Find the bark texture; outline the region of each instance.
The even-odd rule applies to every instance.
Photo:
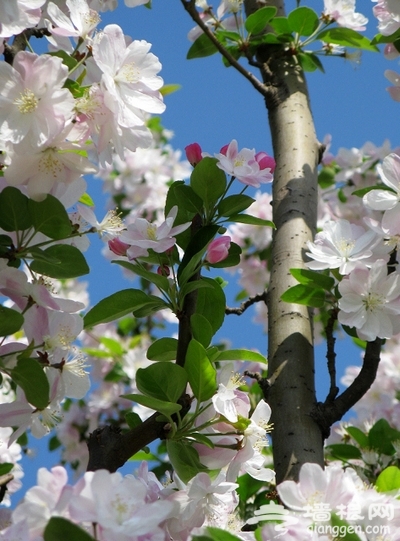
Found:
[[[315,232],[317,215],[317,167],[320,155],[320,146],[316,137],[304,75],[295,55],[279,46],[267,45],[258,50],[257,59],[261,66],[261,74],[267,90],[266,99],[274,153],[277,164],[273,185],[273,220],[276,226],[273,239],[271,263],[271,276],[268,294],[269,326],[269,380],[273,382],[268,393],[268,401],[272,409],[274,462],[278,484],[287,478],[297,480],[300,466],[308,461],[323,465],[323,440],[320,427],[310,414],[316,406],[312,314],[305,306],[283,302],[280,298],[282,294],[298,282],[291,276],[290,268],[304,268],[304,254],[308,240],[312,240]],[[284,0],[267,3],[277,6],[280,16],[284,14]],[[257,2],[251,1],[246,7],[252,12],[257,6]]]

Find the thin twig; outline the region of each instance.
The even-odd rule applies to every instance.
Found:
[[[339,389],[336,384],[336,367],[335,362],[336,358],[335,345],[336,339],[333,333],[335,321],[337,320],[337,309],[332,309],[328,322],[325,329],[327,341],[327,354],[326,354],[328,370],[330,378],[330,389],[325,402],[332,402],[336,397],[338,395]]]
[[[202,20],[199,13],[196,8],[195,0],[180,0],[185,9],[194,21],[208,37],[210,40],[221,54],[229,63],[233,67],[243,75],[261,95],[267,98],[268,90],[264,84],[253,74],[242,66],[226,49],[218,40],[210,28]]]
[[[266,303],[267,301],[267,291],[265,291],[261,294],[258,294],[252,297],[250,297],[239,306],[241,307],[234,308],[226,307],[225,312],[226,315],[234,314],[239,315],[243,314],[244,311],[252,305],[258,302],[262,301]]]

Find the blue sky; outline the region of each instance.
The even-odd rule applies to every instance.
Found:
[[[186,36],[193,25],[179,0],[153,0],[153,8],[149,10],[143,7],[129,9],[121,5],[116,11],[103,14],[101,26],[112,23],[119,24],[125,33],[136,39],[143,39],[153,44],[152,52],[158,56],[163,66],[161,74],[166,84],[177,83],[182,86],[181,90],[166,98],[167,109],[162,118],[163,125],[175,133],[172,146],[182,149],[191,142],[198,141],[204,150],[212,154],[235,138],[239,146],[272,152],[266,109],[262,98],[243,77],[231,68],[225,68],[217,55],[203,59],[187,61],[186,54],[190,44]],[[307,75],[310,97],[318,137],[322,139],[328,132],[333,136],[331,152],[336,153],[339,147],[360,147],[368,140],[380,146],[385,139],[389,139],[393,147],[400,145],[399,124],[400,105],[392,101],[385,89],[389,84],[383,74],[385,69],[398,70],[398,61],[387,62],[380,54],[364,52],[362,56],[361,64],[357,66],[340,58],[323,58],[326,73],[315,72]],[[91,250],[86,254],[93,273],[89,277],[92,304],[117,290],[132,286],[122,278],[120,269],[107,263],[99,253],[101,242],[93,240]],[[252,324],[252,314],[239,318],[233,316],[227,321],[221,335],[230,339],[235,347],[259,348],[265,354],[267,346],[266,337],[261,328]],[[42,450],[47,448],[47,440],[37,441],[32,439],[31,443],[37,450],[37,460],[25,459],[25,488],[34,485],[38,464],[49,467],[57,462],[56,454],[49,455]],[[338,372],[343,373],[345,363],[359,364],[359,352],[347,341],[340,341],[338,348]],[[318,398],[323,400],[327,387],[325,372],[324,347],[318,346],[317,351],[317,379],[319,390]],[[105,200],[101,193],[101,180],[89,179],[88,191],[95,196],[98,218],[105,209]],[[370,37],[376,33],[376,25],[372,13],[372,2],[358,0],[358,7],[371,20],[366,33]],[[303,3],[320,13],[323,8],[323,0],[312,0]],[[295,6],[295,1],[287,2],[289,8]],[[220,3],[214,0],[215,7]],[[15,496],[23,497],[21,492]]]

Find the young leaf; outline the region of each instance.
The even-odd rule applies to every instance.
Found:
[[[33,226],[31,215],[28,211],[28,203],[29,199],[17,188],[8,186],[3,189],[0,193],[0,227],[6,231],[18,231],[27,229]]]
[[[307,269],[290,269],[290,272],[292,275],[299,283],[314,287],[321,287],[329,292],[331,292],[335,284],[335,280],[331,277],[316,271],[311,270]]]
[[[151,397],[138,394],[128,394],[124,395],[121,395],[121,397],[132,401],[152,409],[165,415],[170,416],[175,413],[181,410],[183,408],[180,404],[164,401]]]
[[[196,313],[204,316],[211,325],[214,335],[222,325],[225,317],[225,313],[226,301],[224,292],[219,284],[216,280],[209,278],[204,278],[203,276],[202,280],[208,283],[211,287],[207,288],[203,288],[198,290],[197,296]]]
[[[159,301],[158,297],[148,295],[142,291],[137,289],[127,289],[115,293],[102,300],[89,311],[84,318],[84,328],[92,327],[101,323],[107,323],[115,320],[123,316],[141,308],[155,301]]]
[[[317,29],[319,22],[319,18],[316,12],[310,8],[302,6],[295,9],[288,14],[288,21],[291,32],[295,32],[302,36],[309,36]]]
[[[22,326],[24,322],[24,318],[22,314],[10,308],[0,305],[0,336],[7,336],[12,334],[18,331]]]
[[[196,272],[199,268],[203,257],[210,242],[218,232],[219,226],[215,225],[207,225],[209,226],[202,227],[192,238],[186,250],[181,263],[179,266],[177,275],[180,287],[183,287]]]
[[[319,58],[314,54],[310,52],[304,53],[306,52],[299,52],[297,56],[299,60],[304,71],[310,72],[314,72],[317,68],[323,73],[325,72],[324,68]]]
[[[259,226],[266,226],[270,227],[275,228],[275,226],[272,221],[267,220],[252,216],[248,214],[234,214],[229,217],[230,221],[234,222],[247,224]]]
[[[391,188],[383,184],[371,186],[359,189],[352,192],[352,195],[355,195],[359,197],[362,197],[367,193],[371,191],[376,189],[389,191],[393,193],[397,193]]]
[[[172,402],[176,402],[185,390],[187,383],[187,375],[184,369],[176,364],[172,363],[156,363],[144,368],[139,368],[136,373],[136,385],[139,391],[145,395],[164,401]]]
[[[285,302],[305,305],[313,307],[322,307],[325,303],[325,293],[324,289],[311,287],[307,285],[302,284],[298,284],[298,285],[291,287],[286,292],[281,295],[281,299]]]
[[[361,448],[366,448],[370,445],[369,444],[368,436],[358,428],[353,426],[348,426],[350,427],[345,427],[346,432],[356,441]]]
[[[261,354],[255,351],[248,350],[242,349],[236,349],[232,350],[225,350],[220,352],[213,360],[214,362],[218,361],[245,361],[261,363],[267,363],[267,359]]]
[[[324,30],[317,35],[315,39],[321,40],[327,43],[331,43],[349,47],[372,51],[375,52],[379,52],[379,48],[372,44],[368,38],[349,28],[337,27]]]
[[[127,261],[119,260],[112,260],[112,263],[115,263],[131,271],[137,275],[152,283],[158,287],[162,291],[168,291],[170,287],[168,280],[166,277],[153,272],[148,271],[140,265],[131,263]]]
[[[245,22],[245,27],[248,33],[255,34],[262,32],[265,28],[267,24],[275,15],[277,11],[277,7],[266,6],[259,9],[253,13],[248,16]]]
[[[178,340],[174,338],[164,337],[157,340],[151,344],[147,352],[147,359],[154,361],[171,361],[176,359],[177,348],[178,344]]]
[[[375,486],[378,492],[385,492],[398,491],[400,488],[400,469],[396,466],[389,466],[382,471],[379,475],[376,481]]]
[[[207,471],[207,468],[201,464],[198,453],[192,445],[183,441],[176,441],[167,439],[167,450],[170,461],[174,469],[179,477],[184,483],[188,483],[196,474],[203,471]]]
[[[142,424],[142,422],[143,422],[138,414],[134,412],[127,412],[125,415],[125,419],[130,429],[136,428],[138,426]]]
[[[95,541],[95,539],[80,527],[61,517],[52,516],[46,526],[43,536],[45,541],[59,541],[63,540],[84,541]]]
[[[49,403],[49,397],[50,389],[49,382],[39,362],[34,359],[26,358],[20,358],[17,363],[16,367],[11,370],[11,376],[13,381],[23,390],[27,400],[30,404],[39,409],[45,409]]]
[[[375,450],[379,453],[384,454],[390,456],[394,454],[395,450],[391,442],[398,440],[400,440],[400,432],[395,429],[391,427],[386,419],[379,419],[373,426],[370,430],[368,434],[369,443],[369,447]]]
[[[189,382],[195,397],[201,402],[208,400],[213,396],[217,388],[216,373],[215,368],[208,358],[205,348],[196,340],[192,339],[189,344],[185,361],[185,369],[187,373]]]
[[[225,174],[221,169],[217,167],[217,158],[205,157],[194,168],[190,178],[190,185],[196,194],[201,198],[206,208],[212,205],[222,196],[226,188],[226,178]]]
[[[40,201],[28,200],[28,210],[32,218],[33,225],[36,231],[39,231],[44,234],[53,239],[62,239],[68,237],[72,232],[72,226],[67,211],[60,201],[53,196],[48,194],[44,200]]]
[[[200,314],[196,313],[191,316],[190,321],[193,338],[199,342],[206,348],[208,347],[212,339],[213,335],[213,331],[211,325],[207,319]]]
[[[200,38],[197,38],[190,48],[187,54],[187,59],[191,59],[205,57],[210,56],[216,53],[217,49],[216,47],[207,36],[206,34],[201,34]]]
[[[361,458],[361,451],[356,447],[352,445],[346,444],[333,444],[326,447],[331,452],[334,457],[342,460],[359,459]]]
[[[54,278],[63,279],[73,278],[87,274],[91,271],[90,270],[85,258],[80,250],[76,247],[65,244],[56,244],[42,251],[44,256],[49,256],[58,260],[57,264],[50,261],[44,261],[35,258],[30,267],[32,271]]]
[[[223,216],[228,217],[234,214],[242,212],[248,208],[256,200],[251,197],[243,194],[233,195],[223,198],[218,205],[218,212],[219,216]]]

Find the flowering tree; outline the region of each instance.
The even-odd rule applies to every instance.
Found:
[[[273,153],[240,147],[236,139],[209,154],[196,143],[186,145],[186,163],[173,150],[159,116],[165,109],[163,96],[171,90],[160,77],[161,64],[148,42],[130,38],[114,23],[100,28],[99,12],[116,9],[117,1],[77,0],[12,0],[0,7],[0,31],[4,61],[0,63],[0,136],[2,161],[0,185],[0,285],[1,429],[0,500],[7,505],[19,485],[18,462],[31,437],[50,436],[50,449],[61,448],[62,466],[39,470],[37,482],[13,511],[3,507],[0,539],[54,541],[58,539],[91,540],[193,539],[224,541],[243,539],[327,540],[340,537],[351,541],[400,539],[399,378],[396,363],[400,330],[400,279],[396,261],[399,238],[400,151],[368,145],[357,151],[329,154],[329,140],[320,143],[315,135],[304,72],[323,70],[322,56],[349,56],[348,48],[376,52],[382,43],[389,58],[399,56],[400,12],[396,1],[379,0],[374,8],[379,33],[371,40],[363,34],[367,18],[355,10],[355,1],[324,0],[321,14],[300,3],[288,14],[282,0],[223,0],[216,10],[204,0],[180,0],[195,26],[190,33],[189,59],[220,53],[225,64],[236,69],[266,101],[273,144]],[[134,284],[89,306],[84,284],[77,279],[90,271],[84,255],[92,233],[104,239],[105,254]],[[229,314],[240,315],[253,304],[268,323],[269,359],[253,349],[231,349],[214,338]],[[335,334],[340,328],[365,350],[361,369],[348,367],[345,392],[340,393],[336,383]],[[324,402],[317,402],[314,378],[314,335],[326,338],[330,390]],[[104,181],[111,208],[99,222],[84,175],[96,174]],[[214,270],[228,268],[239,271],[242,304],[227,308],[223,280]],[[142,462],[135,475],[122,476],[117,470],[131,459]],[[399,101],[399,75],[389,70],[392,98]],[[358,416],[353,422],[334,426],[352,407]],[[150,6],[146,0],[124,0],[129,7]],[[175,337],[164,325],[173,320],[179,327]],[[76,472],[77,479],[69,482],[66,465]]]

